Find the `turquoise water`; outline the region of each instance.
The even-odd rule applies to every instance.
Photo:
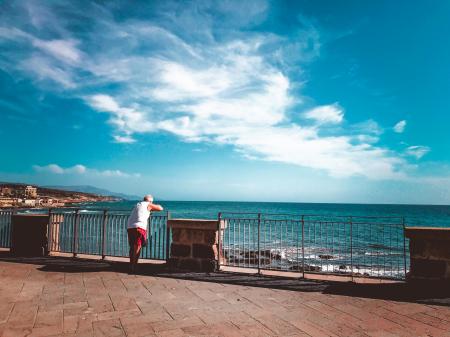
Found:
[[[406,226],[427,226],[450,227],[450,206],[432,205],[388,205],[366,204],[332,204],[316,203],[246,202],[190,201],[162,201],[158,203],[163,205],[166,210],[170,211],[172,218],[183,218],[216,219],[219,212],[271,213],[276,214],[291,214],[295,216],[306,215],[311,214],[325,216],[383,216],[404,217]],[[123,202],[93,203],[82,205],[83,208],[93,208],[110,209],[131,210],[136,201],[121,201]]]

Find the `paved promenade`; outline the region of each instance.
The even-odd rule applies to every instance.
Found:
[[[434,289],[417,291],[403,284],[376,285],[305,281],[291,279],[222,273],[210,275],[202,274],[165,274],[160,266],[143,266],[141,275],[127,275],[124,264],[57,258],[17,259],[0,254],[0,336],[12,336],[203,336],[450,336],[450,294]]]

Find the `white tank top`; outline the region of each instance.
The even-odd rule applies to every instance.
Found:
[[[141,228],[145,230],[147,230],[148,220],[150,215],[150,211],[148,209],[149,202],[145,201],[138,202],[132,211],[128,219],[127,226],[127,228]]]

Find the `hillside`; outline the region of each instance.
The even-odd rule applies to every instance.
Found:
[[[69,191],[73,191],[87,193],[97,195],[107,196],[111,196],[126,200],[140,200],[141,197],[134,195],[130,195],[122,193],[114,192],[104,189],[89,185],[65,186],[53,185],[55,186],[42,186],[45,188],[59,190]]]
[[[91,193],[69,190],[50,187],[43,187],[35,185],[31,185],[37,188],[37,194],[41,197],[45,197],[58,199],[62,199],[68,201],[86,200],[93,201],[108,201],[121,200],[122,198],[115,196],[108,195],[97,193]],[[0,183],[0,187],[6,187],[11,188],[14,196],[19,196],[24,187],[31,184],[17,183],[8,183]]]

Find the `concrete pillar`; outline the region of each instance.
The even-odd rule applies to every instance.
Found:
[[[11,251],[14,255],[23,256],[43,256],[48,254],[48,241],[47,234],[49,219],[49,215],[28,214],[30,215],[12,215],[11,220],[12,231],[11,240]]]
[[[219,241],[218,220],[180,219],[170,219],[167,224],[172,230],[172,241],[170,251],[169,267],[176,269],[181,269],[189,271],[201,271],[210,272],[218,270],[219,264]],[[224,222],[221,222],[222,229],[225,228]]]
[[[422,227],[407,227],[405,230],[405,235],[410,241],[410,272],[407,279],[414,280],[450,280],[450,228]]]

